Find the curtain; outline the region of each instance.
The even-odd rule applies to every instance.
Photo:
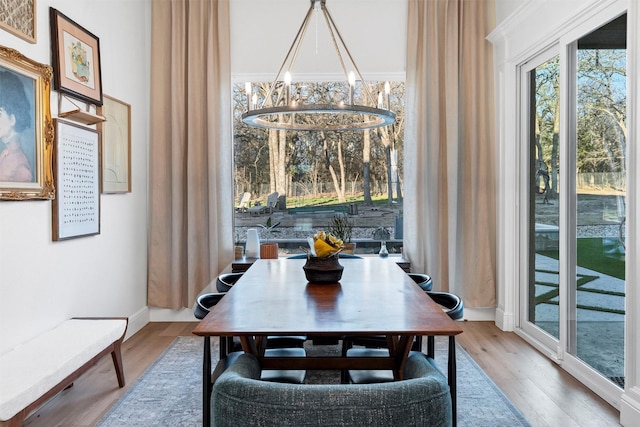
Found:
[[[228,0],[167,0],[152,2],[150,141],[149,170],[148,306],[179,309],[192,306],[198,293],[233,259],[232,217],[233,211],[232,178],[232,155],[229,5]]]
[[[496,299],[496,155],[495,148],[492,50],[485,38],[494,27],[494,1],[460,0],[409,0],[408,20],[405,143],[404,167],[407,192],[404,202],[404,251],[414,270],[432,275],[435,289],[454,292],[462,297],[466,307],[494,307]]]

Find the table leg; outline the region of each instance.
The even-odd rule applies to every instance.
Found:
[[[212,390],[211,381],[211,354],[210,337],[205,335],[204,340],[203,363],[203,427],[209,427],[211,418],[211,394]]]
[[[391,339],[388,335],[389,350],[391,355],[395,357],[395,364],[397,368],[393,370],[394,380],[403,380],[403,369],[414,340],[415,336],[402,336],[398,341],[397,337]]]
[[[449,336],[448,355],[448,382],[450,389],[451,398],[452,404],[452,426],[456,427],[457,423],[457,391],[456,386],[457,382],[456,375],[457,368],[456,363],[456,355],[455,336]]]
[[[243,351],[246,353],[252,354],[256,356],[256,357],[260,357],[261,355],[255,340],[254,337],[246,336],[240,336],[240,339],[242,346]]]

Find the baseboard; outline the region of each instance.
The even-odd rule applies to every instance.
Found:
[[[629,390],[625,391],[622,396],[620,402],[620,421],[621,425],[627,427],[640,426],[640,387],[633,387]]]
[[[181,310],[174,310],[162,308],[151,307],[149,308],[150,314],[150,322],[196,322],[199,320],[195,318],[192,308],[185,308]]]
[[[508,314],[502,309],[496,307],[495,314],[495,322],[497,327],[503,331],[507,331],[512,332],[515,328],[515,323],[513,314]]]
[[[496,312],[495,308],[472,308],[464,307],[464,315],[463,317],[465,321],[496,321]]]
[[[127,339],[139,331],[146,325],[150,322],[150,317],[149,308],[145,306],[137,312],[130,316],[129,317],[127,331],[125,336],[125,340]]]

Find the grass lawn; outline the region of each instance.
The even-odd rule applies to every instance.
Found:
[[[337,196],[333,195],[320,195],[317,197],[307,197],[303,198],[289,197],[287,199],[287,207],[294,207],[317,206],[325,206],[342,205],[352,203],[363,203],[363,196],[347,196],[344,204],[339,203]],[[372,195],[372,201],[375,206],[383,206],[387,205],[388,199],[386,195]]]
[[[625,259],[623,254],[607,254],[604,250],[602,238],[579,238],[577,241],[577,260],[578,266],[593,270],[623,280],[625,279]],[[555,259],[559,259],[559,251],[538,251],[542,255],[547,256]]]

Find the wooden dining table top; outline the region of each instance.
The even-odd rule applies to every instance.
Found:
[[[309,284],[302,269],[306,259],[259,259],[251,266],[225,296],[195,328],[192,333],[201,336],[242,336],[291,335],[330,336],[341,335],[394,335],[403,336],[442,335],[455,336],[463,331],[443,311],[391,258],[365,257],[361,259],[339,259],[344,268],[340,282],[335,284]]]

